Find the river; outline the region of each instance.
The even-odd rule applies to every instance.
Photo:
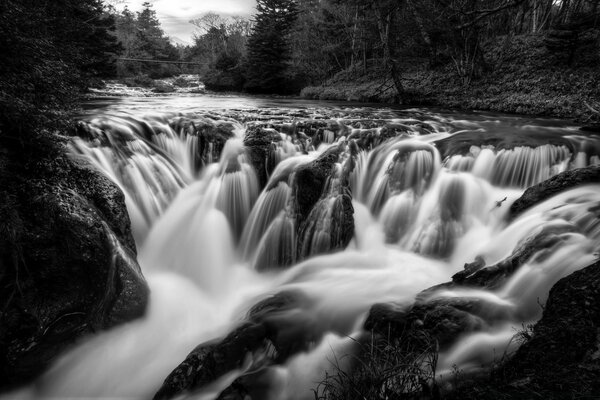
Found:
[[[506,217],[510,206],[527,188],[565,170],[600,163],[600,141],[597,135],[583,133],[571,122],[490,113],[385,107],[376,105],[232,96],[188,95],[181,96],[101,98],[88,101],[80,117],[82,137],[74,138],[69,146],[74,157],[84,157],[118,184],[124,192],[138,250],[138,259],[152,292],[146,317],[84,340],[58,360],[36,383],[15,393],[23,397],[150,399],[166,377],[197,345],[223,337],[242,322],[251,307],[268,296],[283,292],[297,293],[304,300],[281,316],[282,324],[312,339],[308,348],[266,368],[260,386],[265,399],[310,399],[326,371],[336,371],[332,361],[354,351],[352,337],[359,334],[371,304],[391,302],[407,308],[420,291],[446,281],[478,257],[490,266],[508,257],[521,243],[539,232],[552,231],[557,238],[553,246],[539,251],[502,286],[493,290],[459,288],[435,292],[434,297],[478,297],[489,303],[494,318],[477,331],[462,336],[440,354],[436,373],[447,376],[453,369],[472,370],[493,362],[498,354],[515,349],[514,334],[522,325],[539,319],[550,288],[559,279],[594,262],[600,247],[600,227],[589,223],[591,207],[600,203],[600,185],[589,185],[570,190],[541,203],[511,221]],[[337,150],[333,171],[311,212],[306,215],[299,239],[296,173],[333,149]],[[263,162],[266,182],[262,182],[243,139],[250,130],[273,137]],[[354,231],[345,247],[331,233],[338,230],[344,196],[351,196]],[[251,360],[189,398],[213,398],[235,378],[248,372],[257,360]]]

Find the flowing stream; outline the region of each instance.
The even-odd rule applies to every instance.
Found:
[[[490,266],[506,258],[525,240],[543,231],[555,236],[554,244],[538,252],[497,290],[469,289],[439,290],[432,297],[477,297],[489,304],[490,319],[485,329],[463,336],[439,355],[438,374],[447,375],[454,368],[469,370],[489,363],[516,344],[511,339],[522,324],[538,320],[550,288],[559,279],[594,262],[600,249],[600,227],[594,214],[600,204],[600,184],[573,188],[535,206],[508,223],[508,208],[527,188],[565,170],[600,163],[600,140],[596,135],[583,134],[567,122],[480,113],[466,114],[418,109],[405,110],[301,101],[215,96],[108,99],[89,103],[81,120],[81,135],[70,144],[73,156],[87,159],[123,189],[138,249],[138,259],[152,292],[146,317],[81,341],[33,385],[17,393],[24,397],[151,399],[166,377],[196,345],[224,336],[242,321],[250,308],[265,297],[286,291],[302,294],[303,304],[282,317],[314,337],[314,346],[269,369],[265,399],[313,399],[312,391],[332,365],[332,351],[339,356],[352,351],[353,342],[349,337],[359,332],[371,305],[386,301],[408,306],[420,291],[444,282],[478,257]],[[310,235],[299,249],[294,216],[289,209],[294,197],[294,171],[313,162],[334,145],[341,148],[333,177],[309,217]],[[354,235],[346,249],[332,252],[330,232],[338,217],[337,194],[346,171],[354,212]],[[265,183],[256,172],[243,139],[249,130],[260,128],[277,139],[270,146]],[[236,377],[244,373],[243,367],[189,398],[213,398]]]

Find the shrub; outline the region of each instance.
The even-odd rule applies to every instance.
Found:
[[[358,355],[350,355],[344,357],[352,357],[349,370],[342,369],[337,359],[332,361],[335,373],[327,375],[313,391],[315,400],[386,399],[414,399],[431,397],[433,393],[437,393],[437,387],[435,377],[438,355],[438,349],[437,342],[430,337],[425,331],[408,331],[396,338],[385,338],[377,337],[372,334],[368,343],[359,343],[360,351]]]

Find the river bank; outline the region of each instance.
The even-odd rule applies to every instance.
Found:
[[[451,60],[435,68],[430,68],[426,59],[405,59],[403,63],[403,83],[405,91],[400,98],[384,68],[366,73],[359,67],[343,71],[319,86],[309,86],[302,90],[301,97],[313,99],[364,101],[453,108],[468,110],[479,110],[570,119],[586,124],[598,123],[600,116],[587,106],[596,108],[600,100],[600,71],[597,66],[597,54],[587,54],[572,65],[568,65],[561,55],[549,51],[544,44],[544,38],[540,35],[514,37],[509,44],[500,41],[494,46],[490,46],[484,57],[487,61],[487,70],[478,78],[465,85],[456,70]]]

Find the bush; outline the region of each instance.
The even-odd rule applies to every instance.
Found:
[[[340,367],[338,359],[331,361],[336,372],[325,377],[313,391],[315,400],[386,399],[417,399],[429,397],[438,392],[435,377],[438,355],[438,349],[437,342],[430,337],[425,331],[410,331],[403,333],[399,338],[382,338],[371,335],[369,343],[359,343],[360,354],[352,357],[350,369],[346,371]]]

